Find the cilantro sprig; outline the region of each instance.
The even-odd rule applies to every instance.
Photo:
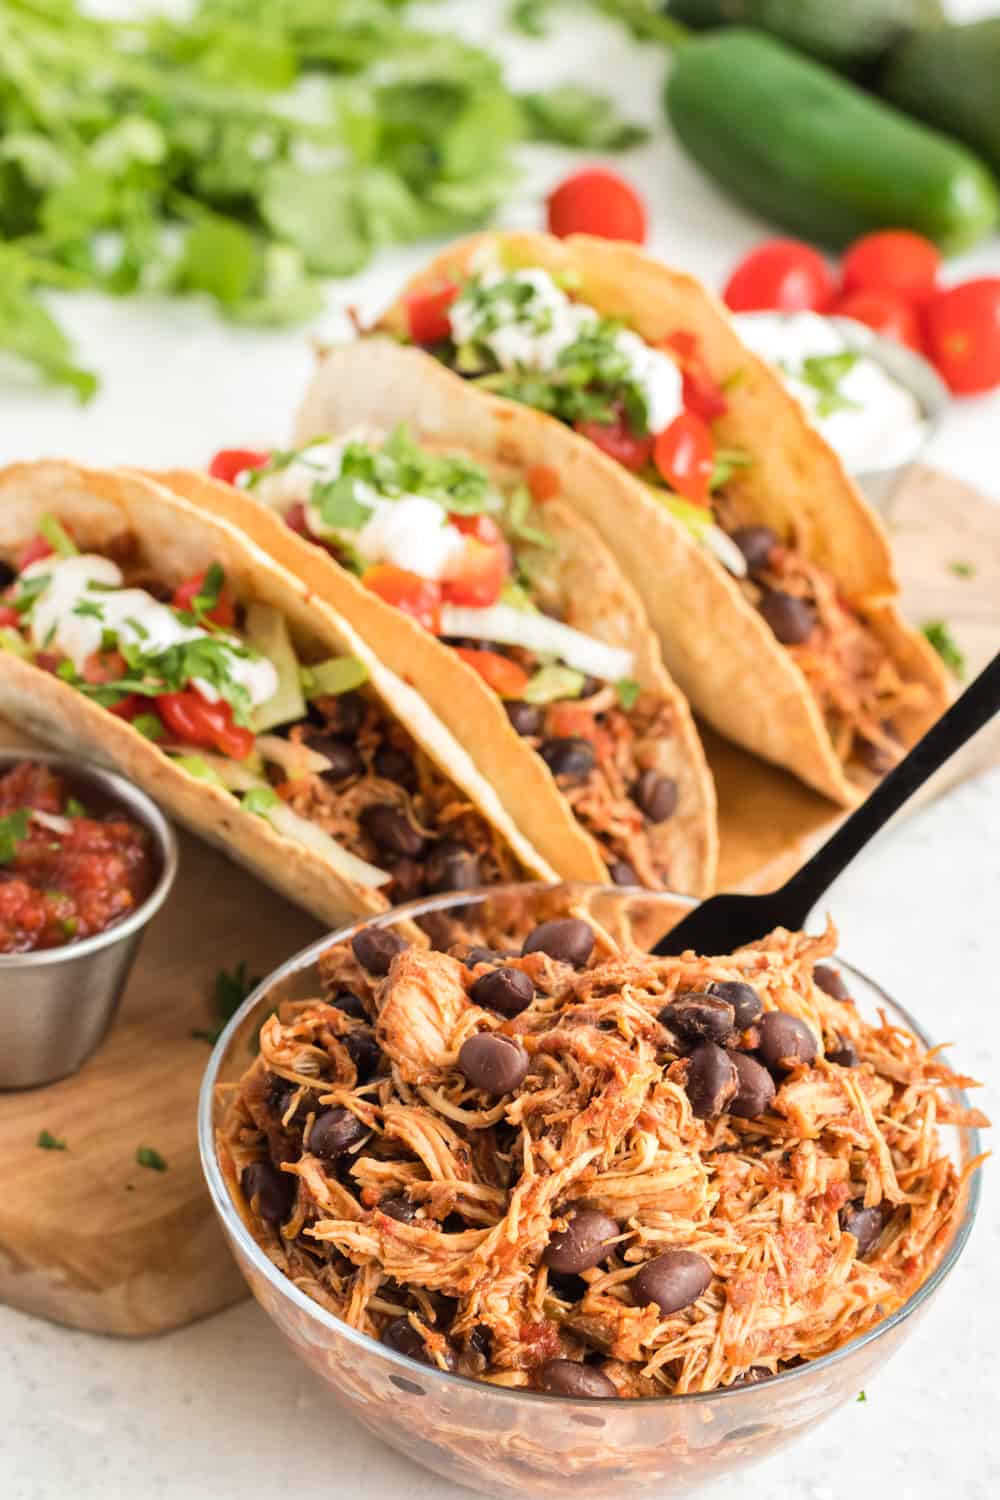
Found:
[[[19,845],[27,837],[30,821],[29,809],[19,808],[0,818],[0,866],[11,863],[16,856]]]
[[[965,678],[967,666],[965,656],[957,644],[947,622],[943,620],[933,620],[925,623],[922,627],[922,633],[941,659],[944,664],[959,681]]]
[[[226,1024],[232,1017],[246,998],[261,982],[260,978],[251,974],[246,960],[241,960],[232,971],[221,969],[215,975],[212,992],[212,1013],[217,1025],[210,1028],[198,1028],[191,1031],[192,1038],[214,1045]]]
[[[408,23],[405,0],[197,0],[178,18],[98,19],[78,0],[9,0],[0,23],[6,67],[0,104],[0,348],[87,400],[97,388],[96,376],[82,365],[42,297],[48,289],[95,288],[112,294],[193,293],[207,297],[232,321],[268,326],[301,323],[323,310],[322,277],[353,275],[383,246],[458,233],[489,217],[516,179],[515,148],[524,137],[616,150],[637,138],[606,98],[579,87],[521,100],[508,88],[499,63],[486,51],[447,32]],[[305,80],[316,109],[298,109],[295,94]]]

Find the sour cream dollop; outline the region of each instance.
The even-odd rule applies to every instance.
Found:
[[[737,315],[733,320],[744,343],[758,356],[775,367],[783,382],[804,408],[810,421],[840,456],[848,470],[855,474],[891,467],[911,461],[923,437],[924,417],[917,399],[874,359],[852,349],[841,332],[830,320],[812,311],[793,314],[761,312]],[[835,400],[831,401],[822,378],[823,361],[846,355],[852,356],[834,383]]]
[[[142,589],[122,588],[123,574],[113,561],[100,555],[82,554],[62,559],[46,558],[33,563],[20,575],[24,579],[47,579],[32,607],[29,629],[34,646],[68,658],[80,673],[89,657],[100,651],[105,631],[113,632],[123,644],[140,649],[144,656],[155,656],[175,645],[209,637],[209,633],[197,626],[186,626],[172,609]],[[241,656],[242,642],[213,632],[211,638],[224,645],[230,641],[234,649],[228,653],[227,670],[233,681],[245,688],[254,707],[267,702],[278,690],[278,674],[268,658]],[[212,684],[202,679],[193,679],[192,684],[208,701],[217,701],[220,695]]]
[[[480,343],[490,350],[503,370],[524,369],[550,372],[555,369],[564,350],[600,321],[598,313],[586,304],[572,301],[548,272],[537,267],[508,273],[501,270],[487,271],[459,295],[448,311],[455,343]],[[640,390],[646,403],[648,431],[658,434],[683,411],[683,385],[681,372],[671,356],[649,345],[631,330],[621,329],[614,337],[615,348],[626,358],[632,383]],[[508,295],[496,294],[485,307],[475,292],[507,287]],[[519,288],[530,288],[530,295],[519,295]]]

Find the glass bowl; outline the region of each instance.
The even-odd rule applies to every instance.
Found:
[[[906,1304],[874,1329],[825,1357],[761,1382],[714,1392],[646,1399],[592,1402],[501,1388],[413,1362],[345,1324],[295,1287],[258,1246],[235,1205],[216,1156],[215,1135],[227,1091],[253,1059],[259,1026],[280,1002],[321,994],[316,960],[327,947],[367,925],[422,927],[436,946],[467,940],[504,948],[542,920],[569,913],[587,916],[617,937],[649,947],[693,904],[677,897],[622,888],[522,885],[438,897],[409,904],[309,945],[263,982],[233,1017],[212,1053],[201,1091],[199,1133],[203,1170],[228,1242],[256,1299],[294,1349],[369,1432],[454,1483],[497,1496],[561,1496],[569,1484],[576,1496],[684,1495],[711,1481],[774,1454],[859,1393],[901,1344],[953,1268],[968,1238],[979,1198],[976,1173],[962,1198],[951,1238],[933,1272]],[[853,967],[842,963],[861,1014],[873,1017],[880,1010],[930,1043],[911,1016]],[[977,1131],[951,1128],[940,1132],[959,1163],[979,1154]]]

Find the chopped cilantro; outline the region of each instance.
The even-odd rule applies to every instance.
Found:
[[[622,678],[616,684],[616,690],[619,702],[623,710],[627,712],[633,708],[641,693],[641,684],[634,679]]]
[[[944,620],[936,620],[925,623],[922,627],[922,633],[940,657],[945,666],[960,680],[964,679],[966,671],[966,663],[964,655],[953,638],[950,628]]]
[[[94,618],[103,624],[105,617],[104,608],[93,600],[83,599],[74,607],[72,612],[74,616],[84,618]]]
[[[20,576],[16,584],[17,592],[12,599],[5,602],[19,614],[28,615],[32,609],[39,596],[46,591],[51,581],[51,573],[29,577]]]
[[[343,473],[333,479],[316,483],[313,487],[311,499],[318,511],[324,526],[332,531],[361,529],[372,514],[372,507],[357,496],[358,480],[351,475]]]
[[[865,1390],[862,1390],[858,1395],[856,1399],[857,1403],[863,1403],[867,1402],[867,1395]]]
[[[975,566],[969,562],[961,561],[955,561],[949,565],[952,573],[959,577],[966,578],[974,576],[976,571]]]
[[[161,1154],[153,1148],[146,1146],[138,1146],[136,1153],[136,1163],[145,1168],[161,1172],[167,1171],[168,1164]]]
[[[836,354],[809,356],[803,359],[798,376],[820,394],[816,413],[821,417],[828,416],[840,410],[857,409],[859,404],[842,395],[840,387],[843,380],[857,364],[859,356],[855,351],[843,351]]]
[[[67,800],[64,811],[66,816],[73,817],[87,817],[87,812],[86,807],[80,800],[71,795]]]
[[[12,862],[16,855],[18,845],[27,837],[30,819],[29,809],[19,808],[0,818],[0,866]]]
[[[218,562],[213,562],[206,571],[201,586],[191,602],[194,614],[200,625],[205,623],[204,617],[216,607],[225,581],[224,571]]]
[[[59,1138],[46,1129],[42,1129],[39,1133],[36,1142],[36,1146],[41,1149],[55,1151],[64,1151],[68,1150],[67,1141],[63,1138]]]
[[[212,1004],[213,1014],[219,1024],[213,1028],[196,1028],[190,1033],[193,1038],[214,1045],[226,1024],[232,1017],[246,998],[261,982],[260,978],[249,974],[246,960],[241,960],[231,972],[224,969],[218,971],[213,982]]]

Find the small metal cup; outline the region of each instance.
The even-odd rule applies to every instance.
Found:
[[[98,935],[52,949],[0,956],[0,1090],[30,1088],[61,1079],[77,1071],[105,1037],[115,1014],[146,926],[165,901],[177,872],[178,854],[173,830],[152,799],[118,775],[70,756],[31,750],[0,751],[0,773],[25,759],[50,765],[84,791],[89,786],[113,801],[149,830],[155,843],[160,875],[146,901],[126,918]]]

